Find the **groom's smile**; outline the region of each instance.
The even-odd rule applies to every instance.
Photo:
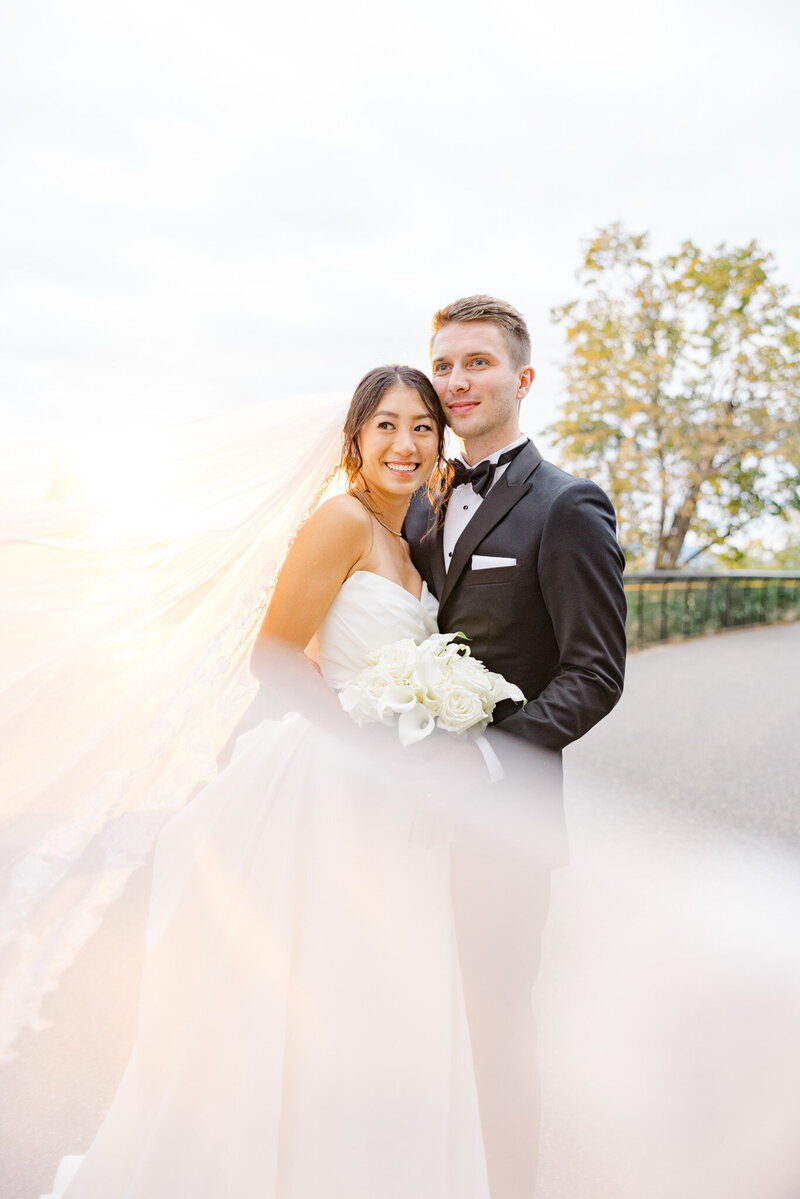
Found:
[[[444,324],[437,330],[432,343],[432,382],[454,433],[464,442],[464,449],[472,462],[505,446],[519,436],[519,405],[533,378],[533,370],[528,366],[518,368],[514,363],[509,345],[502,330],[488,320]]]
[[[461,399],[444,404],[448,411],[455,413],[467,412],[478,406],[480,401]]]

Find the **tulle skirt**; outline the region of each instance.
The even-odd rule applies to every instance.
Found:
[[[301,718],[265,722],[239,739],[231,765],[163,829],[157,846],[137,1044],[110,1112],[66,1193],[69,1199],[170,1199],[191,1195],[193,1199],[318,1199],[322,1196],[489,1199],[478,1109],[453,925],[447,844],[425,844],[411,834],[419,798]]]

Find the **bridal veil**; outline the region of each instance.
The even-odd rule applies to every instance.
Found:
[[[2,572],[0,576],[0,712],[4,747],[0,769],[0,1056],[10,1053],[22,1027],[37,1027],[42,1001],[97,926],[106,906],[121,893],[130,875],[146,858],[162,825],[217,769],[217,758],[257,692],[246,665],[276,570],[297,525],[318,499],[338,462],[346,397],[327,395],[256,406],[195,422],[87,444],[6,443],[0,470]]]

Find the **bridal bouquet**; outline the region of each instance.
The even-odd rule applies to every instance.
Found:
[[[420,644],[407,637],[386,645],[368,655],[367,664],[339,693],[340,703],[359,725],[372,721],[391,724],[396,716],[400,743],[405,746],[421,740],[438,727],[450,732],[477,735],[490,723],[495,705],[506,698],[524,702],[523,693],[501,675],[490,671],[479,661],[471,656],[462,633],[432,635]]]

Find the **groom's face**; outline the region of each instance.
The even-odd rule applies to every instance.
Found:
[[[467,448],[473,442],[484,455],[502,447],[519,436],[519,404],[529,388],[533,375],[532,368],[515,367],[504,331],[490,321],[474,321],[446,324],[435,335],[432,345],[432,381],[451,427]]]

